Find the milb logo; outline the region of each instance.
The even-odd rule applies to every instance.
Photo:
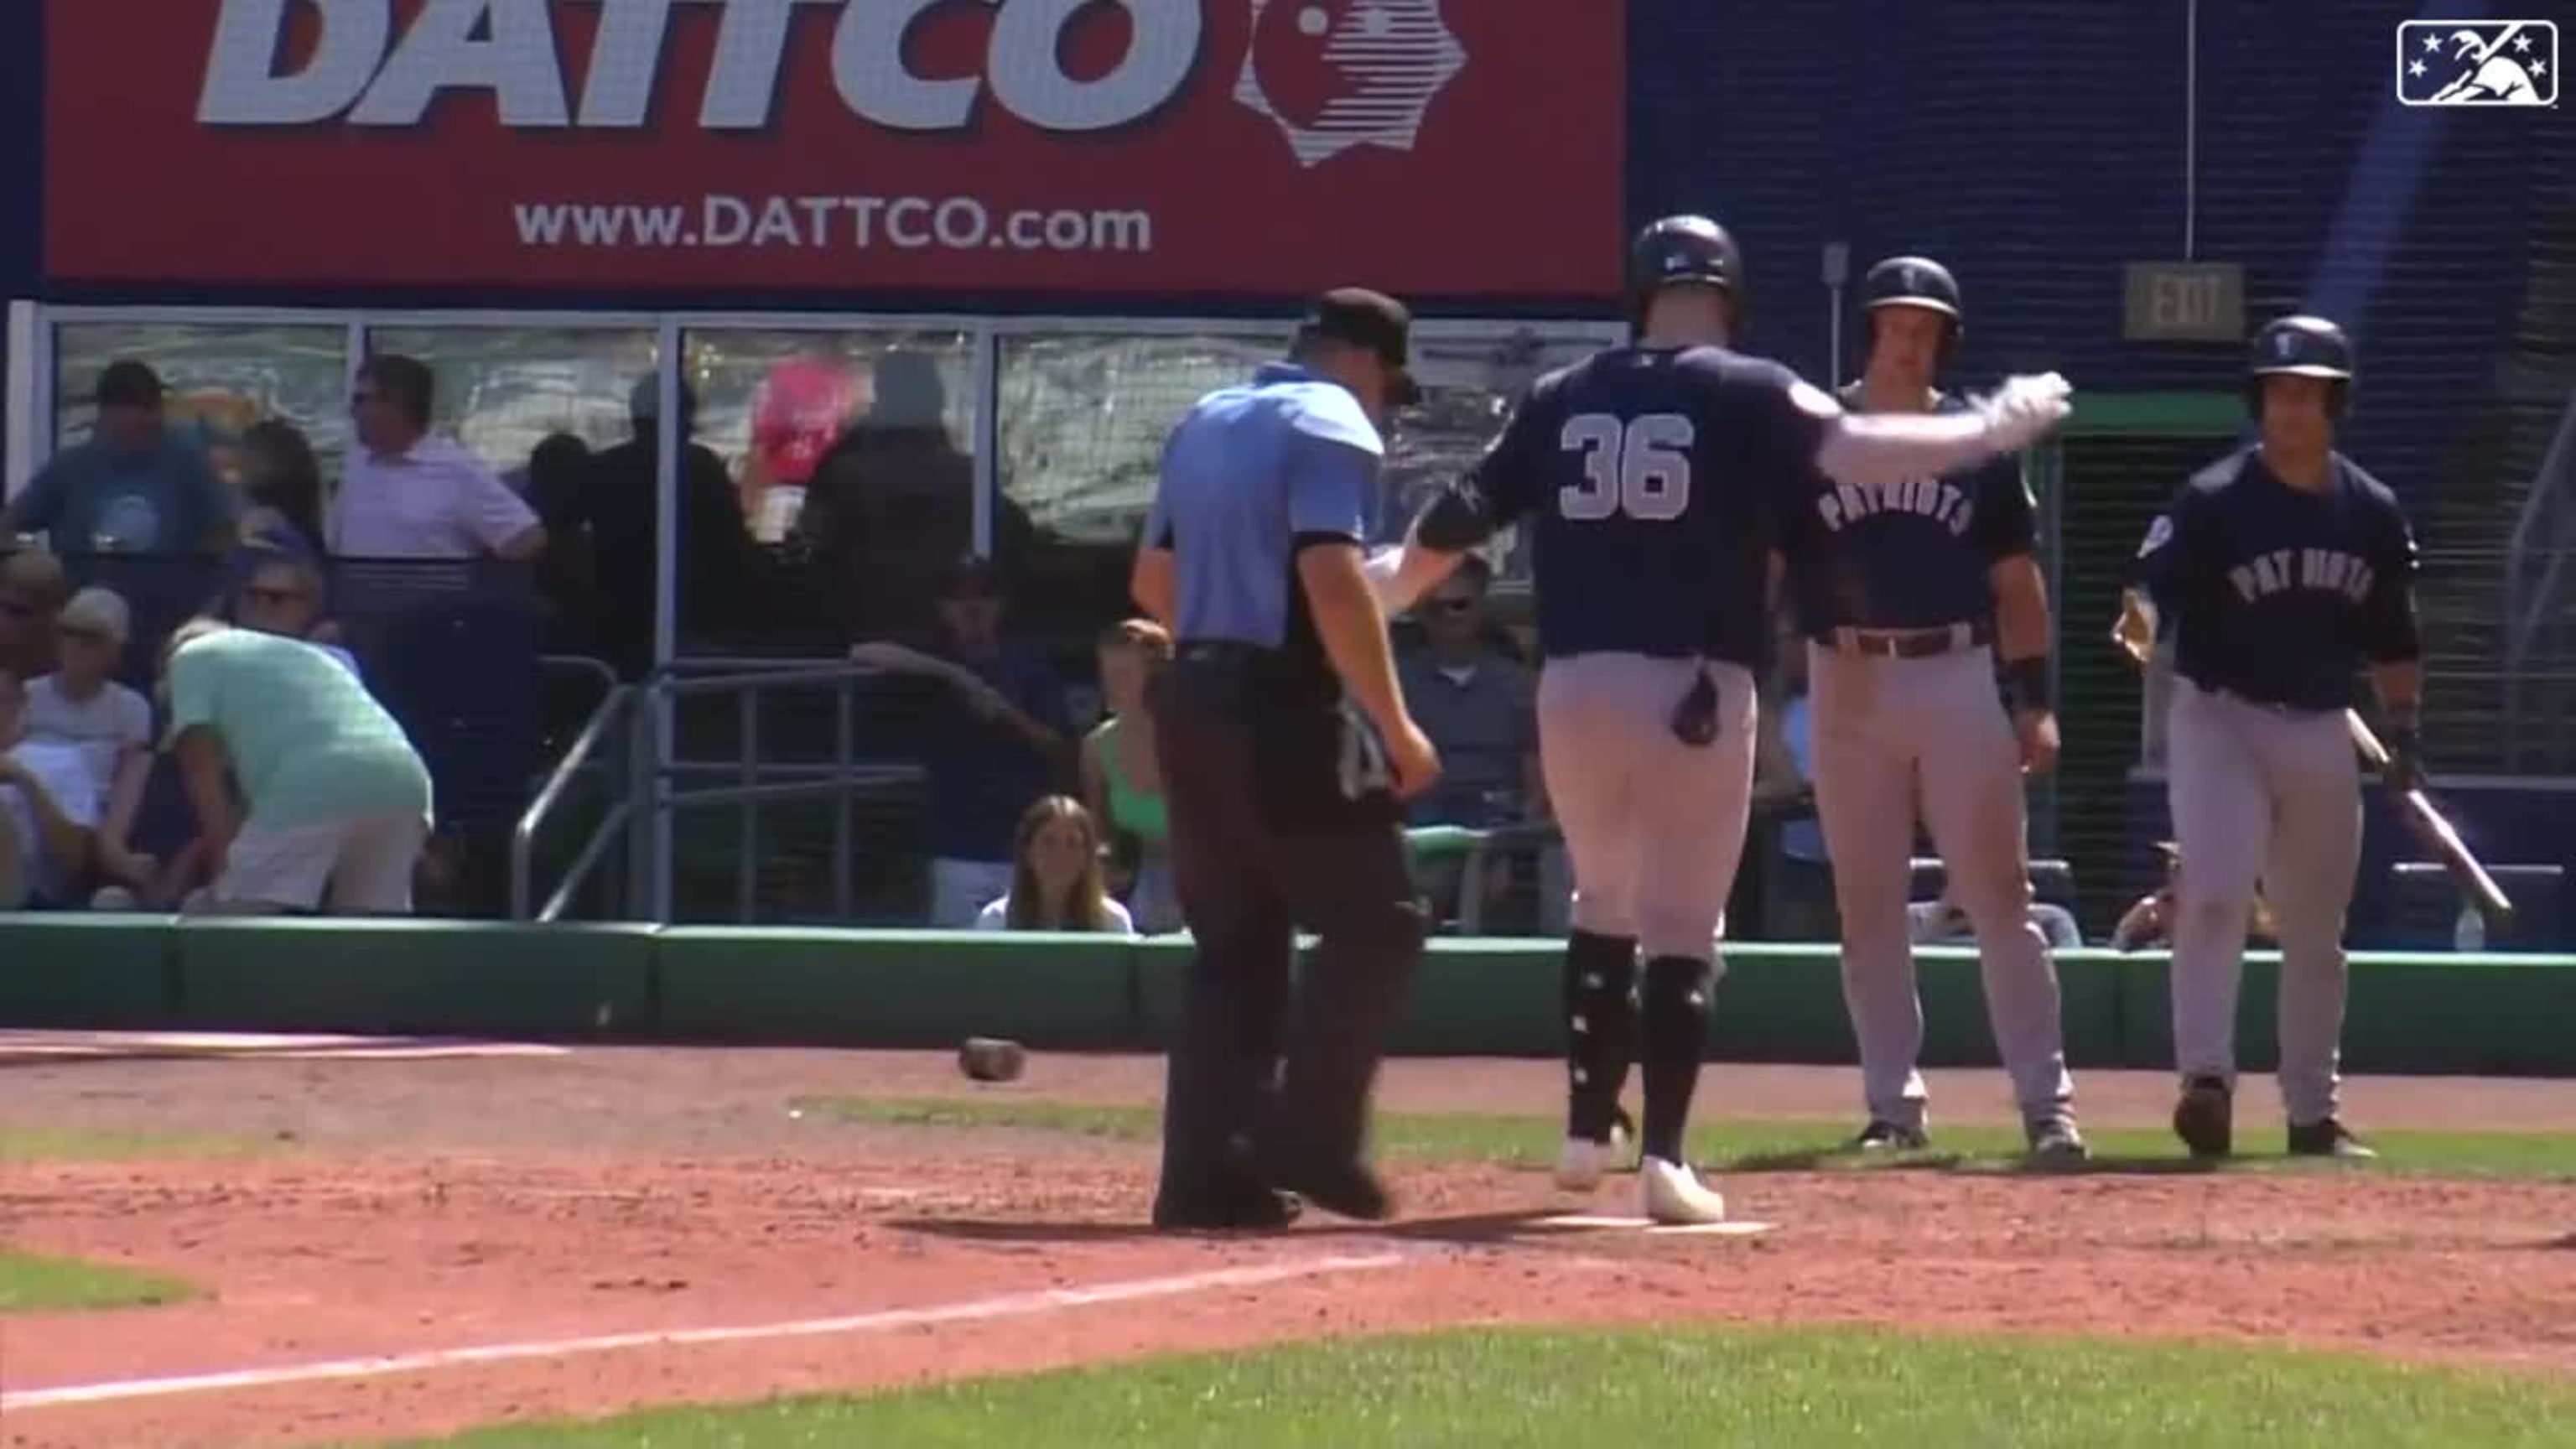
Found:
[[[2397,27],[2395,85],[2400,104],[2416,107],[2555,107],[2559,98],[2561,54],[2558,25],[2548,20],[2445,21],[2405,21]]]

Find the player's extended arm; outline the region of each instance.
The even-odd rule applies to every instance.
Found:
[[[2400,793],[2420,784],[2420,715],[2423,685],[2420,629],[2412,585],[2417,553],[2411,532],[2399,520],[2373,561],[2376,571],[2371,592],[2365,602],[2363,640],[2375,691],[2388,724],[2383,741],[2391,756],[2382,778]]]
[[[1815,460],[1817,467],[1835,482],[1856,485],[1887,484],[1949,472],[1992,456],[2018,450],[2046,433],[2069,414],[2070,385],[2056,373],[2035,377],[2017,376],[1964,412],[1928,414],[1849,413],[1813,387],[1800,383],[1792,393],[1800,406],[1827,419]]]
[[[1362,569],[1383,611],[1390,616],[1401,613],[1454,572],[1465,550],[1435,548],[1421,543],[1418,517],[1402,545],[1376,550],[1366,558]]]

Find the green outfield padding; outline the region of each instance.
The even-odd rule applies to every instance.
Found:
[[[2348,1072],[2477,1075],[2539,1073],[2576,1076],[2576,958],[2470,954],[2409,956],[2369,954],[2352,957],[2342,1065]],[[2158,953],[2130,958],[2122,977],[2131,1025],[2125,1066],[2171,1067],[2170,959]],[[2279,957],[2266,953],[2247,957],[2238,1004],[2237,1049],[2240,1071],[2269,1072],[2277,1069]]]
[[[655,956],[661,989],[660,1036],[691,1040],[898,1047],[953,1047],[967,1035],[1006,1036],[1040,1048],[1110,1048],[1133,1044],[1136,1020],[1131,943],[1122,938],[1074,933],[937,932],[688,927],[666,929],[656,937]]]
[[[1192,948],[1184,938],[1132,941],[1095,935],[413,922],[229,921],[40,914],[0,917],[0,1027],[309,1031],[945,1048],[970,1035],[1008,1036],[1047,1049],[1159,1049],[1169,1041]],[[2576,1075],[2576,956],[2367,954],[2354,957],[2345,1064],[2355,1072]],[[1555,1056],[1562,1050],[1561,946],[1552,940],[1443,938],[1433,941],[1393,1036],[1394,1053]],[[1835,950],[1825,946],[1746,943],[1726,949],[1727,974],[1715,993],[1710,1048],[1718,1060],[1844,1064],[1854,1057]],[[2083,950],[2058,956],[2067,1049],[2075,1067],[2170,1067],[2168,972],[2164,955]],[[1973,951],[1937,946],[1915,952],[1926,1023],[1925,1065],[1987,1066],[1995,1059]],[[2238,1044],[2244,1070],[2269,1071],[2275,1058],[2276,954],[2248,955]]]
[[[191,918],[174,928],[181,1003],[191,1026],[210,1030],[503,1037],[534,1039],[607,1038],[647,1029],[656,1015],[652,927],[611,925],[523,926],[455,921],[283,920],[255,921]]]
[[[183,1021],[170,917],[49,912],[0,915],[0,1027],[74,1030],[145,1030],[173,1028]]]

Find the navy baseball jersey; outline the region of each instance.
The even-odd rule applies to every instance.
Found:
[[[1991,569],[2004,558],[2031,553],[2036,547],[2035,511],[2016,456],[2003,456],[1952,473],[1890,485],[1840,485],[1818,475],[1810,498],[1784,520],[1783,548],[1800,626],[1813,637],[1840,627],[1875,629],[1932,628],[1985,619],[1994,611]],[[1941,413],[1965,411],[1966,403],[1944,394],[1934,406]]]
[[[2353,704],[2355,673],[2363,662],[2401,663],[2421,656],[2412,593],[2417,550],[2404,513],[2391,490],[2340,454],[2330,455],[2328,488],[2312,493],[2286,485],[2249,446],[2193,476],[2147,533],[2132,568],[2174,633],[2176,673],[2202,687],[2261,703],[2315,711],[2339,711]]]
[[[1613,348],[1539,379],[1475,467],[1433,511],[1472,514],[1482,534],[1523,523],[1532,553],[1539,643],[1548,658],[1607,651],[1671,658],[1705,656],[1759,669],[1768,645],[1766,569],[1783,505],[1813,477],[1813,458],[1839,405],[1779,364],[1713,347],[1681,349]]]

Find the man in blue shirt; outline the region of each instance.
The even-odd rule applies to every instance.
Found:
[[[1177,894],[1197,946],[1169,1059],[1162,1175],[1152,1218],[1160,1228],[1270,1228],[1294,1218],[1298,1194],[1339,1215],[1380,1220],[1392,1210],[1386,1190],[1362,1159],[1369,1096],[1386,1033],[1420,955],[1426,923],[1401,831],[1403,804],[1437,778],[1437,754],[1408,711],[1394,672],[1383,611],[1362,553],[1381,500],[1384,417],[1419,397],[1408,371],[1409,313],[1389,297],[1351,287],[1324,294],[1300,330],[1289,359],[1200,399],[1166,442],[1160,482],[1130,585],[1138,603],[1176,636],[1176,658],[1149,695],[1169,811]],[[1292,1006],[1289,981],[1299,927],[1320,938]],[[1264,1086],[1284,1055],[1275,1098],[1263,1111]]]
[[[97,415],[92,438],[55,454],[0,516],[0,536],[41,531],[49,534],[55,554],[102,552],[189,553],[222,547],[234,518],[234,503],[203,450],[171,434],[164,420],[162,379],[142,361],[120,360],[103,369],[94,392]]]

